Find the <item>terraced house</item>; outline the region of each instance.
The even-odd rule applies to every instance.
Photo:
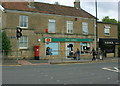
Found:
[[[8,37],[10,38],[12,46],[12,50],[10,56],[9,54],[9,58],[15,58],[16,40],[16,27],[18,26],[23,29],[22,30],[22,36],[19,40],[19,58],[33,59],[36,52],[39,57],[39,59],[47,59],[51,57],[56,58],[58,58],[69,59],[69,55],[70,51],[74,51],[75,52],[77,48],[79,48],[81,52],[81,58],[87,58],[91,56],[89,52],[93,49],[91,48],[96,48],[95,25],[96,21],[95,23],[96,18],[84,10],[80,7],[80,2],[79,0],[75,0],[74,5],[74,7],[63,6],[56,3],[57,4],[52,4],[37,2],[3,2],[0,7],[1,9],[1,14],[0,18],[2,22],[2,27],[0,28],[6,31]],[[46,54],[46,50],[49,46],[52,50],[52,52],[51,56],[50,56]]]

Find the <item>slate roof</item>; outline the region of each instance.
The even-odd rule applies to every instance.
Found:
[[[32,8],[30,7],[28,2],[3,2],[2,4],[3,8],[11,10],[27,11],[30,12],[36,12],[48,14],[53,14],[67,16],[81,17],[86,18],[95,18],[95,17],[82,9],[78,9],[74,7],[65,6],[52,4],[38,2],[34,2],[35,4],[34,3],[35,8]]]

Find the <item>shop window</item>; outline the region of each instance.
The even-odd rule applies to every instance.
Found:
[[[56,21],[52,19],[49,19],[48,24],[48,32],[51,33],[55,33],[56,31]]]
[[[105,24],[104,29],[104,34],[106,35],[110,35],[110,26],[106,26]]]
[[[84,34],[88,34],[88,23],[84,22],[82,24],[82,33]]]
[[[59,55],[59,43],[47,43],[46,46],[46,55]]]
[[[115,46],[113,45],[104,45],[106,53],[114,53],[115,51]]]
[[[73,21],[67,21],[67,33],[73,33]]]
[[[20,27],[23,28],[28,28],[28,16],[20,16]]]
[[[81,49],[81,54],[86,54],[90,53],[90,43],[80,43]]]
[[[19,45],[20,49],[27,49],[28,47],[28,37],[26,36],[22,36],[19,41]]]

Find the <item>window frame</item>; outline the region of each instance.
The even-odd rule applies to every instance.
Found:
[[[60,55],[60,51],[59,53],[60,47],[60,43],[56,42],[49,42],[52,43],[57,43],[58,45],[58,55]],[[47,42],[45,45],[45,56],[50,56],[50,55],[46,55],[46,54]],[[56,55],[51,55],[53,56],[58,56]],[[51,48],[51,47],[50,46],[50,48]]]
[[[82,34],[86,34],[86,36],[89,32],[88,31],[88,23],[86,22],[82,22]],[[85,32],[83,31],[87,30],[87,32]],[[85,30],[84,29],[85,27]]]
[[[73,21],[66,21],[67,29],[67,33],[72,34],[73,34],[73,32],[74,26],[73,28],[74,24]],[[73,29],[69,28],[69,24],[71,26],[72,24],[72,28]],[[71,30],[71,32],[68,31]]]
[[[48,21],[48,33],[56,33],[56,21],[55,19],[49,19]],[[55,25],[54,31],[55,30],[54,32],[50,32],[49,29],[50,31],[49,24],[50,23],[54,23]]]
[[[28,49],[28,36],[23,36],[19,39],[19,48],[22,49]],[[27,42],[24,41],[25,38],[23,38],[22,43],[24,43],[22,44],[27,43],[27,47],[23,46],[23,47],[20,46],[21,40],[22,37],[27,37]]]
[[[90,52],[92,47],[90,42],[81,42],[80,45],[81,55],[86,55],[90,54]],[[88,48],[87,44],[89,44],[89,48],[91,48],[89,50],[84,50],[83,48],[83,44],[87,46]],[[85,51],[89,52],[87,54]],[[83,51],[85,52],[83,53],[81,52]]]
[[[19,25],[21,28],[28,28],[28,16],[25,15],[21,15],[19,16]],[[26,25],[26,27],[25,26],[21,26],[21,21],[23,23],[23,25],[25,25],[25,22],[26,22],[27,25]],[[24,20],[22,20],[22,18],[21,17],[27,17],[27,20],[24,19]],[[25,21],[23,22],[23,21]]]
[[[104,25],[104,35],[106,36],[110,36],[110,29],[111,27],[107,25]],[[106,32],[106,30],[107,30],[107,31]]]

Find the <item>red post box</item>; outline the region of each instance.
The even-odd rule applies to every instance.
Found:
[[[34,54],[35,60],[39,60],[39,53],[40,49],[39,51],[40,47],[39,45],[35,45],[34,48]]]
[[[46,33],[48,33],[48,29],[46,29]]]

